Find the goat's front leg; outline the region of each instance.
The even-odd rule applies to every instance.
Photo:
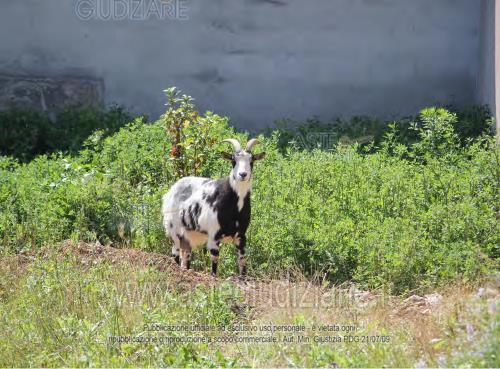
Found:
[[[180,240],[179,238],[175,236],[176,237],[172,237],[174,244],[172,248],[172,256],[173,256],[176,263],[180,266],[181,262],[180,261]]]
[[[239,271],[241,276],[245,276],[247,272],[245,253],[246,251],[246,235],[243,234],[238,238],[235,240],[235,244],[238,251],[238,261]]]
[[[218,262],[219,260],[219,252],[220,240],[217,240],[213,237],[209,237],[207,245],[207,247],[211,255],[212,267],[211,275],[215,277],[217,273]]]

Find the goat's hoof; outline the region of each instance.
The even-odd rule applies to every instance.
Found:
[[[241,282],[246,284],[247,282],[247,276],[245,275],[239,275],[237,278],[238,282]]]

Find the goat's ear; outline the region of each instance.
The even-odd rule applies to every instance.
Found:
[[[264,152],[262,152],[258,154],[253,154],[252,157],[252,161],[255,161],[263,159],[266,155],[266,153]]]
[[[221,154],[224,159],[232,161],[233,159],[233,155],[226,152],[222,152]]]

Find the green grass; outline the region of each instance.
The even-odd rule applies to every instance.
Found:
[[[359,367],[412,367],[418,363],[434,366],[498,366],[497,348],[500,337],[498,329],[499,317],[493,305],[498,295],[482,298],[474,297],[470,287],[458,287],[452,292],[445,292],[445,301],[428,316],[418,311],[401,316],[395,312],[402,299],[378,297],[367,307],[351,299],[344,304],[328,305],[331,290],[309,285],[306,291],[297,284],[269,284],[268,289],[281,298],[281,306],[258,300],[260,289],[224,281],[195,286],[186,282],[168,268],[164,271],[127,261],[125,255],[101,258],[56,252],[45,252],[25,258],[3,258],[0,270],[0,366],[45,367],[147,367],[151,366],[200,367],[245,367],[249,366],[264,367],[291,366],[320,367],[333,365]],[[305,332],[311,342],[282,342],[283,333],[276,333],[279,342],[269,344],[231,343],[227,344],[138,342],[116,343],[108,339],[114,336],[129,336],[139,338],[167,336],[232,337],[230,332],[192,333],[151,331],[148,327],[155,323],[166,325],[201,324],[224,327],[241,324],[257,326],[270,325],[358,325],[353,336],[380,335],[391,337],[389,342],[356,342],[324,343],[314,342],[314,336],[345,336],[342,332],[331,333]],[[324,305],[309,305],[315,301],[316,292],[321,294]],[[269,333],[251,333],[258,336],[269,336]],[[246,301],[254,297],[253,304]]]
[[[36,259],[24,272],[1,270],[1,281],[0,320],[2,325],[0,356],[0,366],[58,366],[75,367],[96,366],[182,366],[191,362],[207,363],[219,364],[215,349],[210,354],[206,346],[196,347],[189,344],[139,345],[110,343],[109,336],[148,336],[151,332],[145,330],[145,324],[160,322],[164,324],[188,324],[195,321],[201,324],[226,325],[235,319],[235,314],[231,311],[232,301],[238,301],[238,294],[222,285],[216,290],[201,286],[181,293],[168,275],[160,274],[149,268],[139,268],[126,263],[116,266],[106,261],[87,267],[79,263],[74,257],[68,256],[62,259],[53,254],[45,258]],[[201,356],[200,352],[207,352],[206,358]]]

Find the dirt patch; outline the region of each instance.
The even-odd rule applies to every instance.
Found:
[[[192,289],[199,285],[211,286],[216,284],[216,279],[204,273],[197,272],[193,270],[186,271],[181,269],[175,262],[172,257],[163,254],[148,252],[137,249],[131,249],[127,248],[121,249],[108,246],[104,246],[98,243],[94,244],[89,244],[81,242],[75,245],[70,241],[66,241],[61,244],[60,253],[70,253],[80,260],[81,264],[90,266],[96,263],[105,261],[118,265],[124,263],[140,268],[151,267],[161,272],[168,273],[170,278],[178,288],[187,289]]]
[[[181,270],[172,258],[163,254],[147,252],[137,249],[121,249],[102,245],[98,242],[94,243],[89,243],[81,242],[75,243],[69,240],[65,240],[55,247],[43,248],[39,250],[26,252],[17,255],[9,256],[0,259],[0,268],[9,269],[15,269],[17,273],[24,271],[30,265],[38,259],[51,257],[55,254],[59,257],[64,258],[73,257],[78,264],[83,268],[88,268],[103,263],[110,263],[119,267],[126,264],[134,267],[141,268],[151,267],[161,272],[169,274],[169,279],[180,289],[192,289],[199,285],[215,285],[217,280],[206,274],[197,272],[192,270],[186,271]]]

